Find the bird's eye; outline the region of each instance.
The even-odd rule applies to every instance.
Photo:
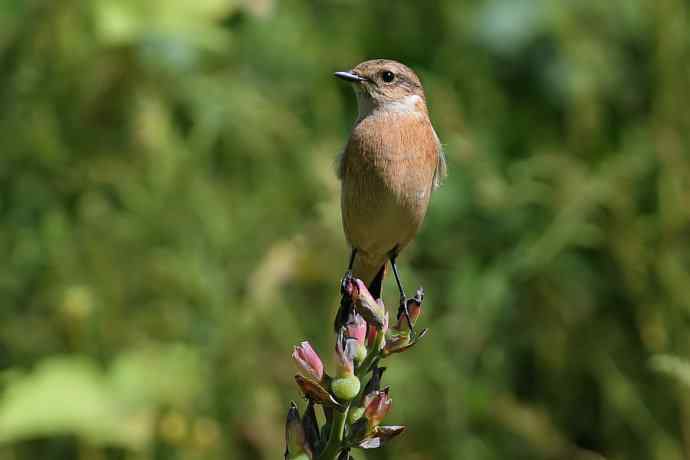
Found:
[[[387,83],[389,83],[393,81],[395,77],[394,73],[390,71],[384,71],[382,74],[382,80]]]

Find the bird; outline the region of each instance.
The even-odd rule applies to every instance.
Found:
[[[337,175],[341,182],[341,210],[343,230],[351,251],[346,277],[359,278],[364,282],[375,299],[381,298],[382,283],[390,261],[400,295],[400,306],[397,316],[405,315],[414,335],[407,310],[405,294],[396,262],[398,256],[416,236],[425,217],[432,193],[441,184],[447,173],[446,161],[441,143],[431,123],[424,90],[420,79],[412,69],[397,61],[386,59],[374,59],[362,62],[350,70],[334,72],[334,76],[352,84],[357,100],[358,114],[345,147],[336,162]],[[340,310],[336,318],[336,329],[347,320],[346,302],[342,301]]]

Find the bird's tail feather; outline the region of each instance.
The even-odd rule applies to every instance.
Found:
[[[387,265],[383,264],[376,275],[372,281],[368,285],[368,289],[374,298],[374,299],[378,299],[382,297],[382,284],[386,271],[386,266]]]
[[[362,280],[367,286],[374,299],[381,298],[382,284],[386,271],[386,259],[380,260],[372,260],[364,257],[360,257],[358,253],[355,258],[352,270],[353,276]]]

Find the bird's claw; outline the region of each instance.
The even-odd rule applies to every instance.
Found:
[[[349,294],[348,290],[348,286],[353,279],[353,275],[351,270],[348,270],[345,274],[341,280],[341,284],[340,289],[342,295],[344,295]]]
[[[350,315],[354,308],[352,300],[353,278],[352,271],[348,270],[343,277],[341,281],[340,292],[341,290],[341,298],[340,307],[336,314],[336,318],[334,322],[334,328],[337,333],[347,322]]]

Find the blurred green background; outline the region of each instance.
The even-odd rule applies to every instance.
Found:
[[[372,57],[399,59],[418,71],[426,87],[432,118],[449,158],[449,179],[435,195],[422,233],[400,262],[406,283],[427,288],[426,312],[420,323],[432,330],[421,346],[395,359],[385,377],[395,403],[387,421],[409,425],[409,432],[382,450],[366,454],[371,459],[690,459],[690,11],[684,0],[579,0],[401,1],[193,0],[3,0],[0,11],[0,460],[57,459],[282,459],[284,418],[289,400],[300,398],[293,382],[292,345],[307,338],[331,361],[330,326],[348,253],[340,227],[339,186],[333,173],[333,158],[343,146],[357,109],[350,88],[330,76]],[[385,296],[390,306],[397,299],[391,279]]]

